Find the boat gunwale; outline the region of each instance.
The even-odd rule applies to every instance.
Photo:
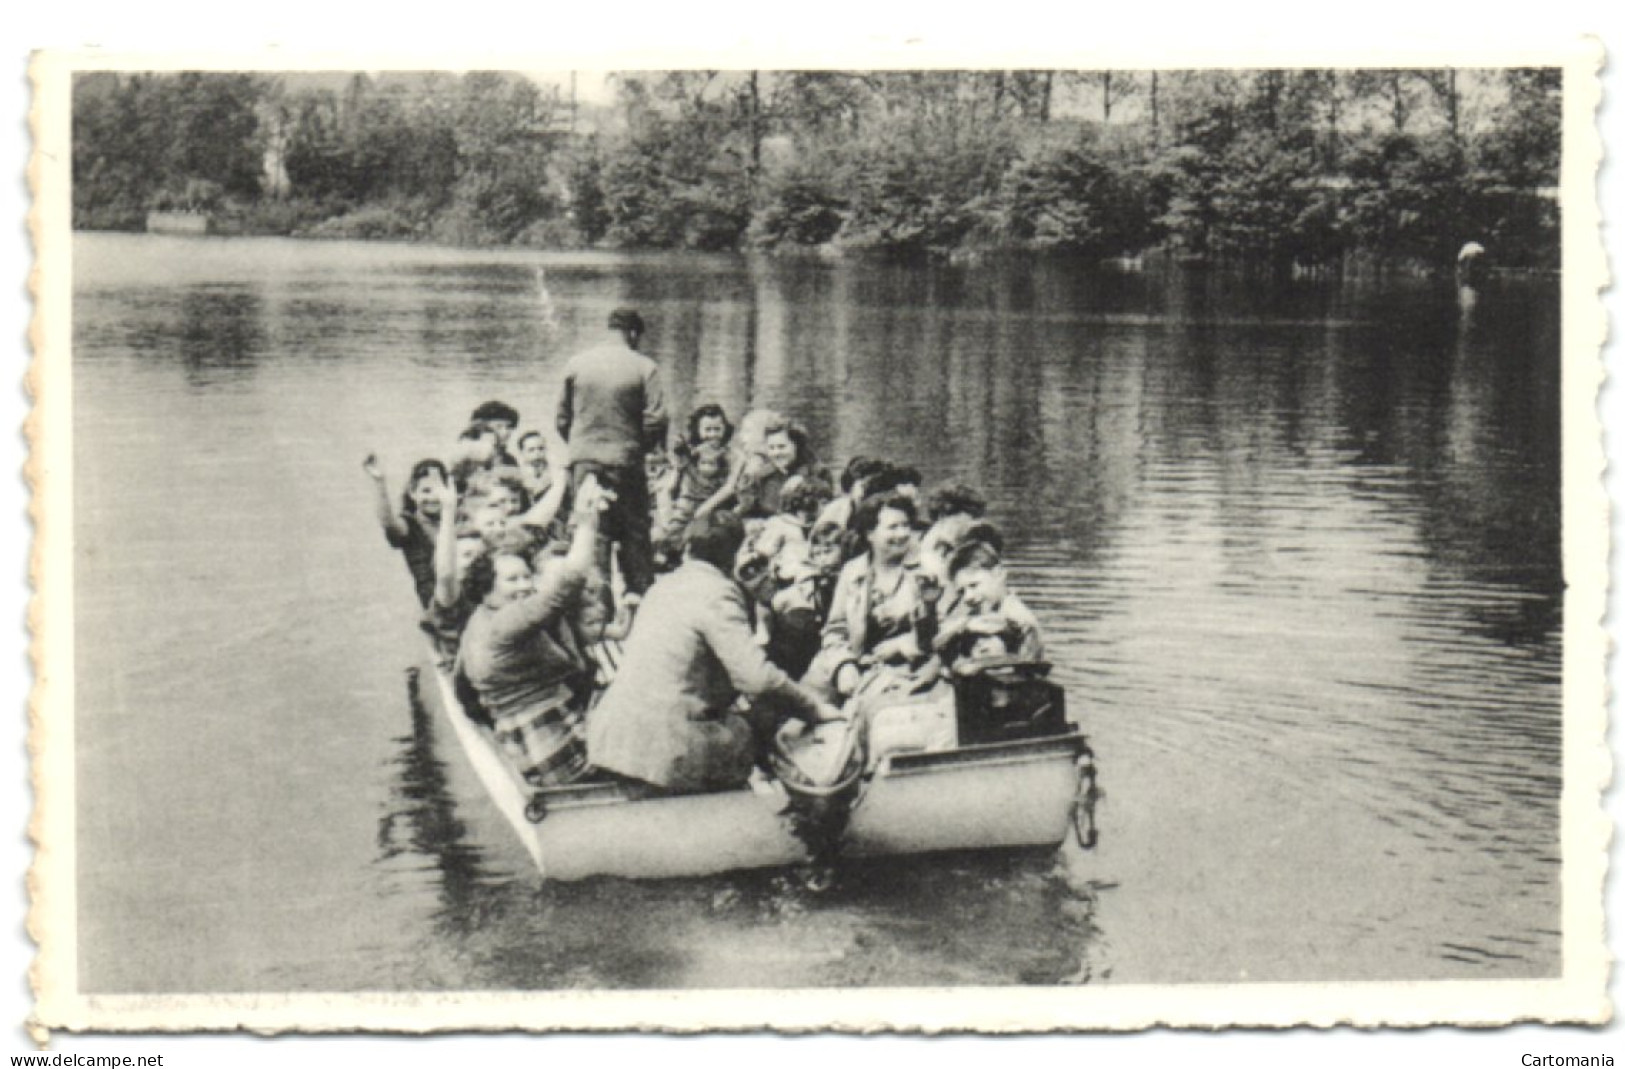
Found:
[[[999,768],[1053,759],[1064,754],[1069,760],[1082,753],[1087,745],[1086,737],[1072,724],[1064,734],[926,752],[919,751],[890,754],[862,778],[868,783],[966,768]],[[541,799],[549,812],[670,801],[683,798],[760,795],[747,785],[719,790],[678,794],[655,794],[644,797],[629,796],[619,784],[584,782],[548,788],[531,788],[531,793]]]
[[[1069,724],[1066,733],[993,743],[985,743],[933,751],[907,751],[887,755],[882,761],[882,768],[875,773],[875,778],[916,775],[967,765],[978,767],[997,767],[1039,760],[1055,756],[1050,751],[1069,751],[1071,756],[1076,756],[1088,749],[1087,738],[1075,724]]]
[[[932,751],[904,751],[886,755],[863,779],[870,784],[887,778],[920,775],[968,765],[991,768],[1046,759],[1063,750],[1075,757],[1089,750],[1087,738],[1077,724],[1068,723],[1065,732],[1031,738],[967,745]],[[576,809],[672,800],[685,797],[741,795],[760,796],[747,785],[690,794],[656,794],[646,797],[630,797],[624,786],[614,783],[581,782],[542,788],[533,787],[509,767],[496,744],[490,728],[469,718],[458,702],[446,710],[450,715],[461,718],[504,765],[515,785],[529,795],[541,799],[549,810]],[[455,700],[455,691],[448,673],[433,664],[444,695]]]

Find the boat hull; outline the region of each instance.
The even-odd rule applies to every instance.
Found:
[[[462,713],[448,674],[434,668],[442,710],[474,772],[545,878],[567,880],[604,876],[651,879],[705,876],[730,871],[790,866],[810,859],[806,845],[793,832],[785,794],[777,789],[748,788],[697,795],[636,798],[616,784],[590,784],[535,793],[524,784],[496,748],[488,732]],[[842,855],[876,857],[969,850],[1058,845],[1067,835],[1081,780],[1080,757],[1088,748],[1076,733],[930,753],[897,754],[883,760],[865,782],[839,844]]]
[[[146,215],[146,228],[149,233],[172,235],[205,235],[215,232],[211,216],[203,212],[152,210]]]

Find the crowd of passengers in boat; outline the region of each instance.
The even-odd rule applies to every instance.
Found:
[[[744,785],[786,722],[870,718],[885,708],[939,710],[952,678],[990,664],[1036,662],[1044,655],[1037,620],[1007,586],[1003,540],[976,488],[949,481],[923,492],[919,470],[883,457],[853,456],[833,479],[801,425],[773,411],[749,411],[735,424],[717,404],[702,404],[671,429],[657,363],[639,351],[645,327],[637,311],[620,309],[611,314],[605,343],[572,357],[565,370],[551,439],[501,400],[476,407],[449,460],[425,459],[414,465],[397,503],[374,456],[365,460],[385,537],[405,556],[441,670],[451,673],[465,711],[491,729],[498,748],[535,789],[605,778],[652,793],[720,790]],[[905,749],[953,746],[951,718],[914,715],[890,721]]]

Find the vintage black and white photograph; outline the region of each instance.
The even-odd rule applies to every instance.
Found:
[[[1112,1027],[1363,1019],[1370,1023],[1605,1018],[1602,610],[1607,536],[1594,398],[1600,379],[1594,49],[1409,65],[626,69],[174,64],[56,55],[37,65],[40,298],[53,314],[36,343],[37,689],[39,1024],[46,1027],[547,1027]]]

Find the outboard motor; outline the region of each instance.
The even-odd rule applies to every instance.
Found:
[[[842,720],[823,723],[794,736],[783,730],[776,735],[769,763],[791,802],[785,814],[792,833],[805,845],[810,861],[809,889],[825,890],[833,880],[843,834],[862,789],[862,776],[866,761],[863,721]]]

